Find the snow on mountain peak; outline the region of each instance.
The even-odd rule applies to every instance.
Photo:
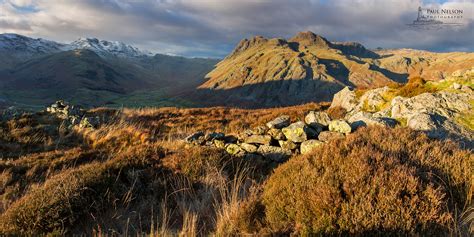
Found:
[[[128,45],[122,42],[114,41],[100,40],[96,38],[79,38],[79,39],[71,43],[70,46],[73,49],[88,49],[93,51],[100,55],[104,56],[110,54],[120,57],[130,57],[147,56],[151,56],[151,52],[144,51],[130,45]]]
[[[109,56],[111,55],[119,57],[129,57],[150,56],[154,56],[150,52],[142,50],[122,42],[101,40],[94,38],[80,38],[69,44],[64,44],[52,41],[46,40],[40,38],[36,39],[12,33],[7,33],[3,34],[0,34],[0,51],[10,51],[19,53],[25,56],[31,56],[79,49],[86,49],[91,50],[103,57]]]

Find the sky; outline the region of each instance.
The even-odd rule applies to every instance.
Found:
[[[152,52],[195,57],[223,57],[229,53],[241,39],[259,35],[270,37],[289,38],[301,31],[310,31],[323,36],[332,41],[357,41],[369,48],[411,48],[443,52],[448,51],[474,51],[474,0],[280,0],[0,0],[0,33],[16,33],[32,37],[39,37],[66,43],[82,37],[95,37],[100,39],[121,41]],[[463,13],[460,26],[444,27],[440,29],[422,29],[407,26],[416,19],[418,6],[431,8],[462,9]]]

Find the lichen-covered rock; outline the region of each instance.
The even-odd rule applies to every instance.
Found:
[[[263,126],[258,126],[252,129],[252,134],[255,135],[263,135],[267,133],[268,129],[267,127]]]
[[[298,143],[303,142],[311,138],[317,137],[318,133],[313,129],[308,126],[303,122],[299,121],[291,124],[287,127],[283,128],[282,131],[287,139],[288,140]]]
[[[474,95],[467,93],[454,93],[442,91],[435,93],[425,93],[410,98],[396,97],[391,101],[391,116],[394,118],[407,118],[419,113],[424,112],[432,114],[438,114],[448,118],[453,116],[454,113],[471,110],[470,100],[474,99]]]
[[[281,130],[282,129],[271,128],[273,129],[268,129],[270,130],[266,133],[269,135],[274,139],[277,140],[284,140],[285,138],[285,136]]]
[[[351,127],[346,121],[342,120],[333,120],[329,125],[329,131],[340,132],[338,133],[348,134],[352,131]]]
[[[321,127],[327,127],[329,124],[331,120],[328,114],[324,112],[314,111],[310,111],[305,117],[305,123],[314,128]]]
[[[313,139],[312,140],[308,140],[301,143],[300,150],[301,154],[306,154],[310,152],[315,148],[323,144],[323,142]]]
[[[286,150],[280,147],[274,146],[264,145],[260,145],[257,151],[257,152],[263,156],[268,159],[270,159],[276,162],[282,162],[287,159],[291,156],[291,152],[290,150]]]
[[[224,147],[225,149],[225,141],[221,140],[214,140],[213,143],[215,146],[215,147],[223,149]]]
[[[378,117],[374,117],[372,113],[364,112],[361,111],[349,117],[348,122],[350,123],[352,130],[354,130],[360,127],[365,126],[375,126],[394,127],[397,123],[397,121],[391,118]]]
[[[281,148],[285,149],[286,150],[293,150],[297,148],[298,146],[294,142],[290,141],[279,140],[278,142]]]
[[[280,129],[289,126],[290,122],[290,117],[286,115],[282,115],[267,123],[266,126],[271,129],[271,128],[275,128]]]
[[[383,96],[385,94],[390,90],[389,87],[385,86],[385,87],[374,89],[368,91],[362,95],[359,101],[359,107],[367,109],[369,111],[377,111],[381,108],[379,107],[386,102]]]
[[[354,110],[358,105],[358,101],[355,92],[349,89],[349,87],[346,87],[334,95],[330,108],[338,107],[342,107],[343,108],[348,112],[350,112]]]
[[[99,123],[99,118],[97,117],[83,117],[80,122],[79,125],[80,128],[97,128],[97,127]]]
[[[243,151],[239,145],[235,144],[226,144],[225,149],[226,147],[226,152],[231,155],[237,155],[242,154]]]
[[[270,135],[252,135],[250,136],[244,140],[245,143],[254,144],[259,144],[268,145],[270,144],[272,139]]]
[[[345,138],[344,134],[338,132],[326,131],[322,131],[318,136],[318,140],[322,141],[323,142],[327,142],[331,140],[340,139],[341,139]]]
[[[250,153],[254,153],[256,152],[258,147],[254,145],[246,143],[241,143],[240,146],[243,150]]]

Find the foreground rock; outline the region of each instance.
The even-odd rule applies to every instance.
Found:
[[[318,133],[317,131],[312,128],[308,126],[303,122],[300,121],[292,124],[289,126],[282,129],[283,134],[284,134],[287,139],[293,142],[300,143],[305,141],[309,138],[317,137]]]
[[[267,127],[271,129],[273,128],[280,129],[286,127],[290,124],[290,117],[286,115],[285,115],[278,117],[271,121],[266,124]]]
[[[310,152],[315,148],[323,144],[323,142],[316,140],[307,140],[301,144],[300,151],[301,149],[301,154],[306,154]]]
[[[101,121],[100,117],[86,116],[86,111],[80,107],[72,105],[62,100],[59,100],[54,103],[46,108],[46,112],[52,114],[61,119],[64,120],[68,128],[71,128],[77,125],[78,127],[83,128],[87,128],[92,129],[96,128],[100,125]]]
[[[337,132],[345,134],[349,134],[352,130],[350,124],[343,120],[333,120],[335,121],[331,121],[329,125],[329,131]]]

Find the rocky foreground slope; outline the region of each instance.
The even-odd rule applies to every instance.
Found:
[[[456,78],[437,83],[421,84],[411,90],[419,90],[433,87],[432,93],[426,92],[410,97],[400,96],[400,91],[406,88],[393,89],[387,86],[357,93],[347,87],[336,93],[329,109],[343,111],[338,119],[331,118],[325,111],[309,111],[304,120],[290,123],[291,119],[286,114],[278,117],[262,126],[243,131],[235,137],[226,135],[222,133],[210,133],[196,132],[185,139],[189,144],[213,146],[224,149],[231,155],[258,157],[262,157],[278,162],[284,161],[293,154],[305,154],[328,141],[343,138],[360,127],[371,126],[378,126],[389,127],[402,126],[425,132],[430,138],[447,139],[452,139],[460,142],[462,147],[474,149],[474,95],[472,87],[474,80],[474,70],[467,70]],[[410,81],[407,86],[412,86],[416,82]]]
[[[292,105],[313,101],[330,101],[334,94],[346,86],[354,88],[375,88],[394,83],[405,83],[411,77],[420,76],[427,80],[440,80],[449,76],[457,70],[470,69],[474,63],[474,54],[457,52],[451,53],[436,53],[414,50],[391,50],[373,51],[366,49],[362,44],[351,42],[331,42],[323,37],[310,32],[302,32],[289,39],[276,38],[270,39],[259,36],[242,40],[231,53],[225,59],[218,63],[215,69],[207,74],[208,80],[199,87],[209,104],[234,104],[239,106],[258,107],[266,107]]]

